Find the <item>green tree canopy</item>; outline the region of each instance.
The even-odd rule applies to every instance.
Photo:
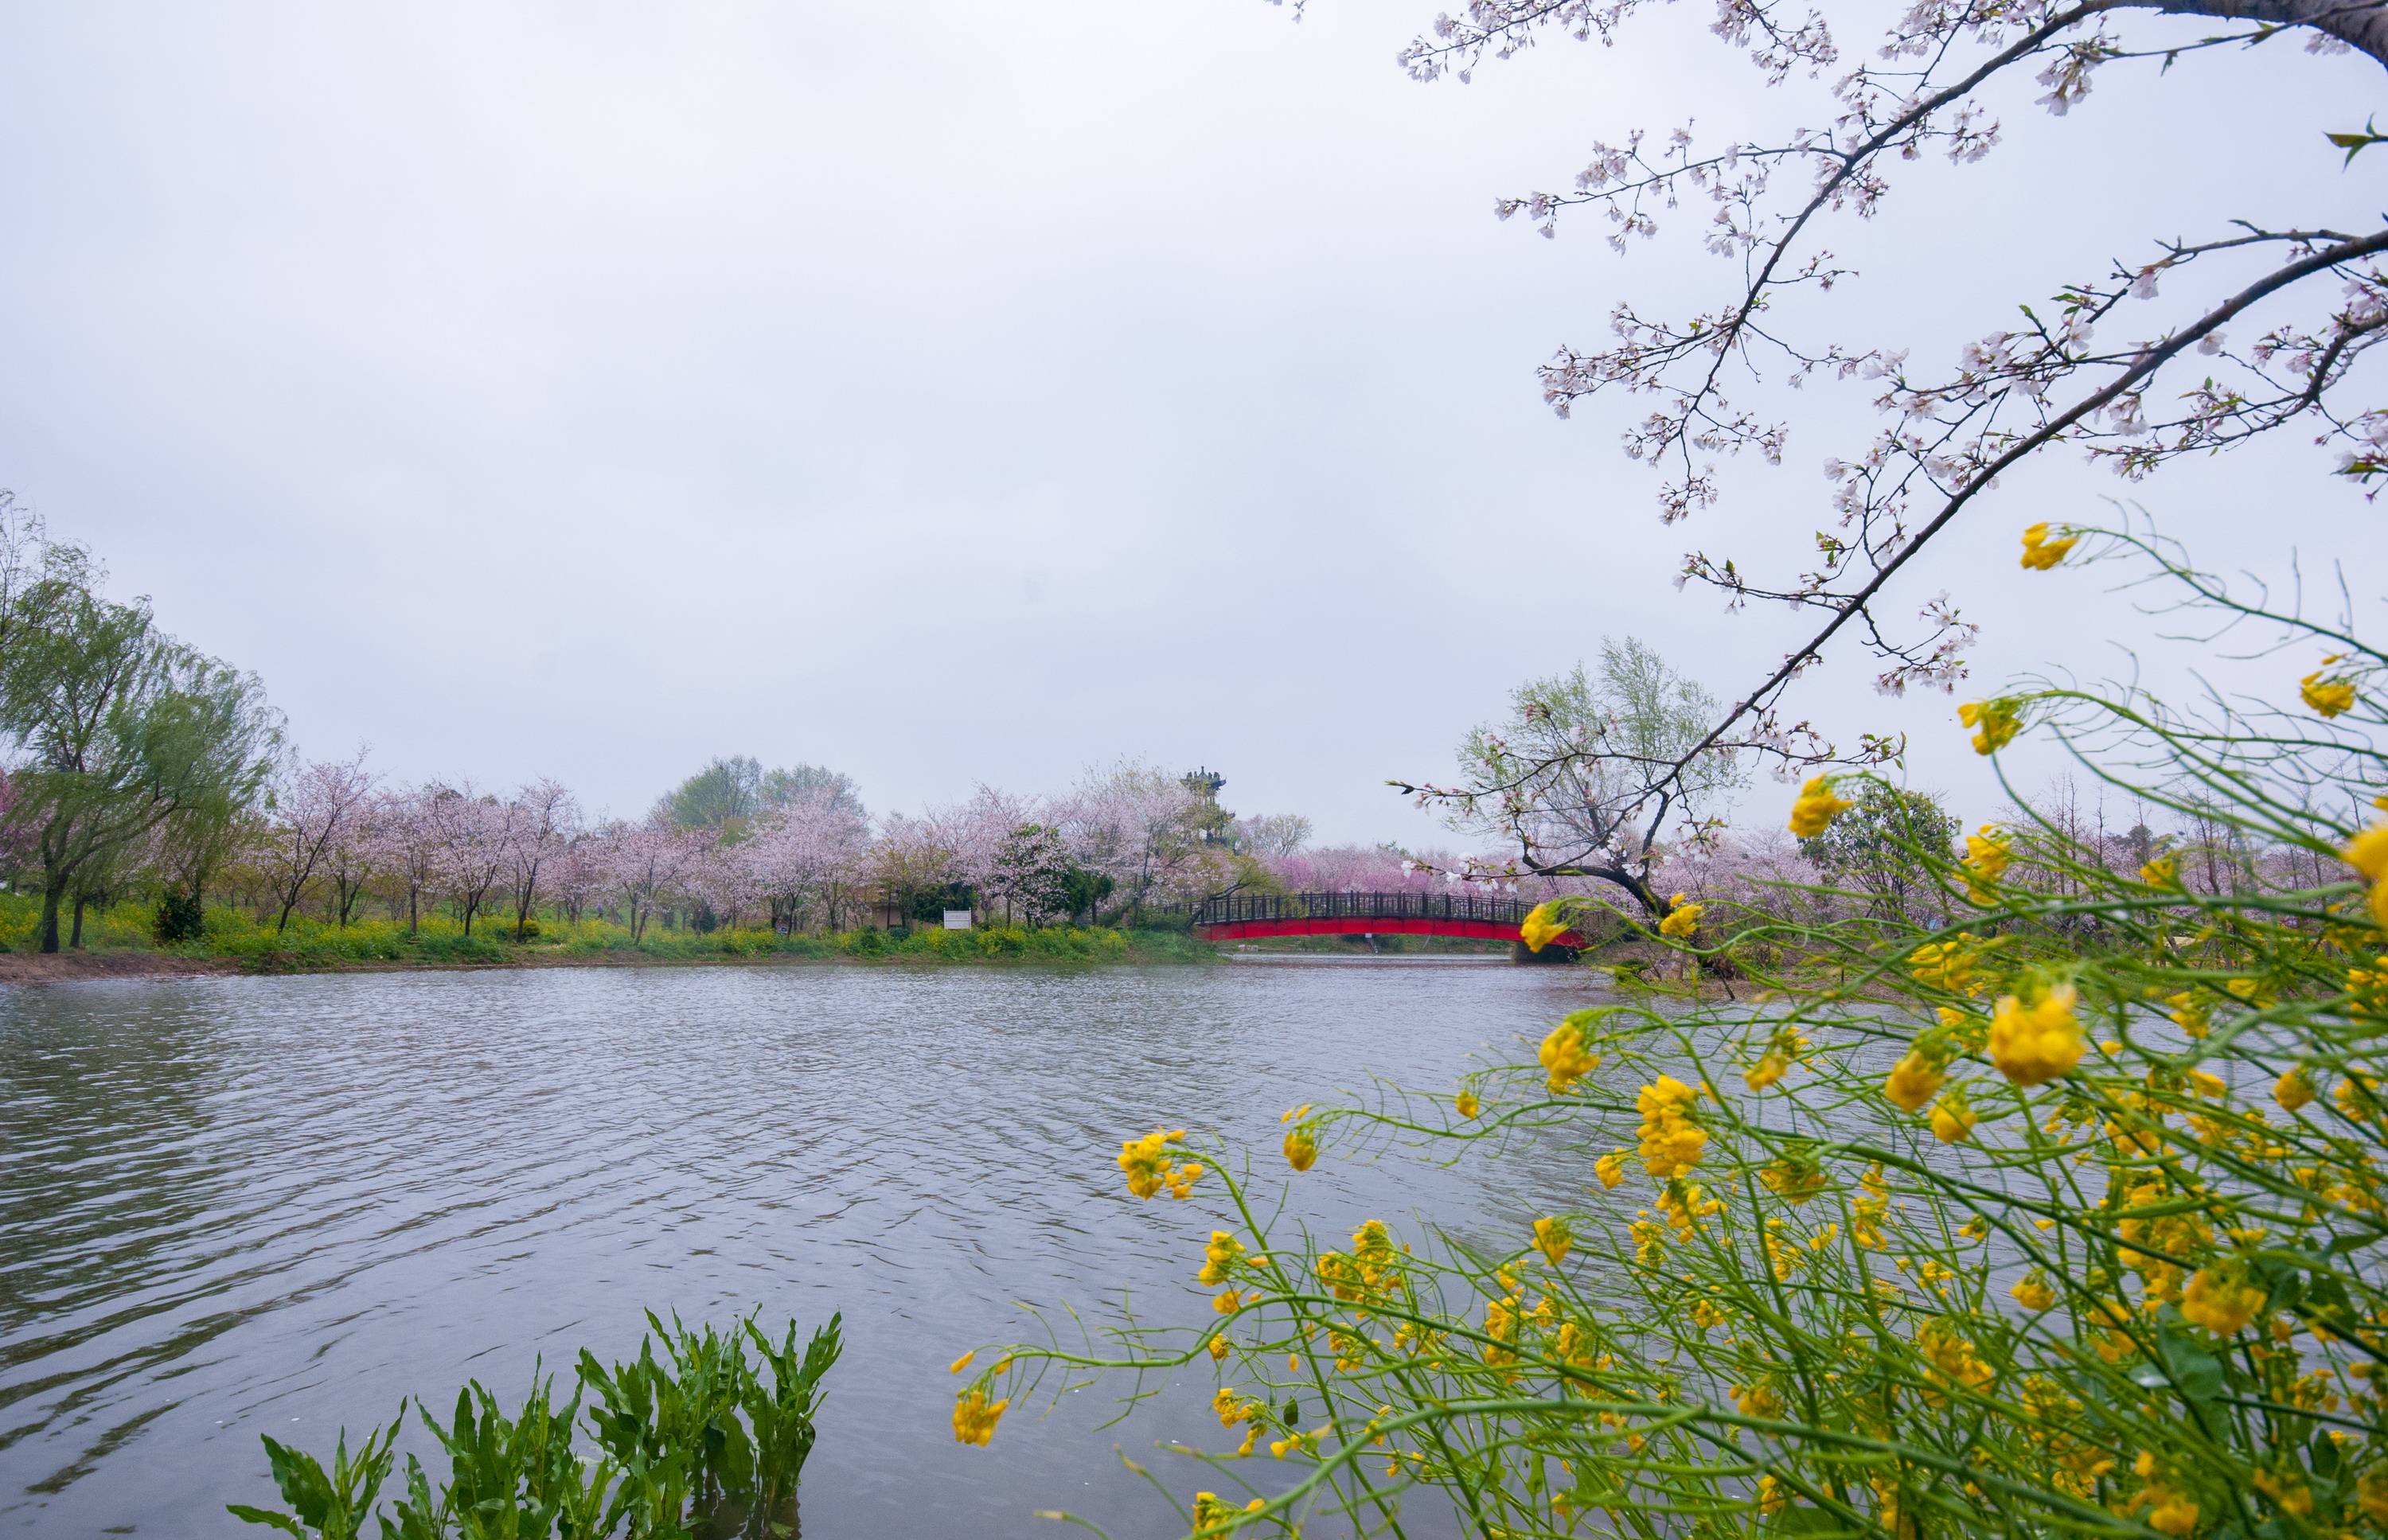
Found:
[[[1719,704],[1699,684],[1674,670],[1653,648],[1632,637],[1603,640],[1596,670],[1580,663],[1567,673],[1524,684],[1514,690],[1507,720],[1473,730],[1460,746],[1461,783],[1449,788],[1403,786],[1444,803],[1455,829],[1496,836],[1515,844],[1520,867],[1539,875],[1589,877],[1622,888],[1646,914],[1661,914],[1665,906],[1649,883],[1656,843],[1671,823],[1696,828],[1710,816],[1715,799],[1747,779],[1737,753],[1710,744],[1708,726],[1719,714]]]
[[[146,602],[121,605],[95,595],[80,552],[69,550],[17,596],[0,674],[0,721],[25,756],[10,818],[29,832],[43,870],[42,951],[57,951],[59,902],[71,891],[88,891],[95,877],[135,846],[162,836],[183,845],[209,842],[209,831],[235,821],[252,806],[265,783],[282,731],[256,677],[190,649],[158,631]]]
[[[1938,891],[1924,877],[1934,865],[1948,862],[1960,826],[1933,794],[1871,780],[1864,782],[1853,802],[1822,835],[1799,839],[1800,852],[1834,883],[1862,892],[1878,916],[1895,919],[1916,918],[1918,905]]]

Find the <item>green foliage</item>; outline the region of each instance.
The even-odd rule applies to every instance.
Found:
[[[804,799],[824,798],[832,807],[862,815],[864,809],[851,777],[825,767],[803,764],[767,770],[752,756],[718,757],[662,798],[655,809],[678,827],[711,829],[735,840],[759,814]]]
[[[736,832],[763,807],[761,789],[762,767],[749,756],[717,758],[665,796],[657,808],[676,826],[684,828]]]
[[[1116,886],[1113,878],[1108,875],[1093,872],[1073,864],[1061,879],[1058,891],[1060,912],[1073,917],[1092,917],[1098,915],[1101,904],[1111,897]]]
[[[314,1458],[282,1445],[268,1436],[261,1439],[276,1487],[290,1511],[286,1514],[243,1505],[229,1505],[228,1511],[246,1521],[266,1525],[306,1540],[358,1540],[392,1463],[392,1445],[400,1424],[394,1420],[390,1427],[368,1437],[352,1459],[347,1448],[344,1429],[339,1435],[332,1471],[327,1473]]]
[[[450,1476],[436,1488],[417,1459],[409,1456],[405,1496],[395,1504],[395,1525],[383,1521],[384,1540],[522,1540],[548,1536],[597,1536],[612,1533],[627,1506],[629,1490],[616,1464],[606,1458],[583,1461],[572,1446],[579,1394],[559,1410],[553,1404],[551,1382],[539,1381],[519,1414],[508,1419],[487,1389],[475,1381],[460,1391],[449,1424],[441,1425],[418,1403],[418,1417],[449,1458]]]
[[[970,910],[974,908],[977,897],[973,889],[966,883],[953,882],[910,893],[906,901],[903,911],[907,918],[916,924],[936,925],[941,923],[944,913],[948,910]]]
[[[227,826],[255,802],[265,782],[281,731],[257,681],[158,632],[145,602],[123,606],[101,599],[81,551],[51,549],[43,577],[12,596],[7,650],[0,656],[0,730],[20,746],[25,759],[12,776],[17,798],[8,817],[30,839],[42,871],[43,951],[57,950],[59,902],[70,893],[92,891],[120,855],[163,832],[169,844],[188,843],[195,828]]]
[[[205,928],[204,909],[197,896],[182,889],[167,891],[158,903],[153,927],[153,937],[159,946],[171,947],[198,940],[203,937]]]
[[[675,1318],[668,1329],[652,1314],[636,1358],[609,1368],[583,1350],[574,1396],[558,1407],[550,1380],[538,1380],[520,1411],[510,1418],[478,1381],[461,1389],[445,1424],[417,1402],[418,1418],[447,1457],[447,1474],[438,1482],[410,1455],[404,1495],[377,1521],[382,1540],[599,1540],[608,1537],[790,1536],[801,1471],[814,1445],[825,1377],[842,1352],[841,1319],[834,1316],[799,1349],[794,1320],[777,1344],[747,1319],[730,1332],[689,1330]],[[235,1504],[234,1516],[310,1540],[357,1540],[390,1468],[400,1418],[349,1457],[343,1429],[329,1473],[311,1456],[262,1440],[286,1513]],[[574,1447],[584,1412],[593,1456]]]
[[[1799,852],[1835,883],[1862,892],[1878,915],[1909,917],[1927,887],[1924,876],[1933,862],[1947,862],[1960,825],[1931,794],[1869,779],[1862,784],[1852,802],[1821,835],[1798,840]]]

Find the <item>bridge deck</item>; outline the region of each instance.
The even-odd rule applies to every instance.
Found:
[[[1513,941],[1521,939],[1522,923],[1534,905],[1520,899],[1480,894],[1311,892],[1289,895],[1237,895],[1175,911],[1197,935],[1214,940],[1310,935],[1417,935]],[[1571,931],[1556,938],[1553,944],[1581,948],[1585,939]]]

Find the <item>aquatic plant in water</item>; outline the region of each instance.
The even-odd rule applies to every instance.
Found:
[[[392,1473],[406,1407],[351,1453],[342,1429],[328,1471],[316,1458],[263,1438],[272,1473],[287,1511],[233,1504],[234,1516],[311,1540],[357,1540],[371,1518],[383,1540],[589,1540],[701,1536],[793,1537],[799,1477],[815,1441],[823,1380],[842,1351],[841,1319],[834,1316],[799,1349],[794,1321],[776,1343],[748,1319],[727,1332],[650,1317],[651,1331],[632,1360],[608,1368],[584,1349],[571,1397],[558,1407],[552,1380],[538,1380],[519,1412],[510,1417],[479,1382],[467,1383],[444,1425],[418,1400],[416,1415],[448,1458],[448,1475],[438,1480],[409,1455],[402,1491],[386,1516],[375,1509],[381,1488]],[[575,1445],[583,1432],[593,1450]]]

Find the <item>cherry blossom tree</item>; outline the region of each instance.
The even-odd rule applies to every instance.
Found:
[[[419,933],[421,905],[437,889],[442,877],[445,831],[438,808],[438,798],[454,794],[434,785],[388,793],[384,799],[375,826],[378,837],[372,848],[374,864],[392,874],[405,893],[410,937]]]
[[[1089,774],[1053,808],[1051,817],[1079,866],[1111,878],[1129,913],[1138,913],[1150,903],[1205,898],[1238,882],[1228,851],[1199,838],[1200,824],[1213,810],[1208,799],[1176,776],[1137,762],[1125,760]]]
[[[494,797],[476,790],[468,779],[453,786],[438,785],[426,789],[424,806],[433,838],[436,877],[455,905],[465,935],[470,936],[474,921],[511,863],[512,839],[506,810]]]
[[[653,822],[643,825],[611,824],[602,832],[602,847],[610,890],[620,898],[634,947],[642,941],[644,929],[659,902],[680,891],[705,859],[713,845],[703,833]]]
[[[1071,877],[1077,868],[1060,832],[1050,825],[1033,821],[1019,824],[996,843],[981,890],[987,903],[1001,903],[1007,921],[1016,918],[1032,927],[1070,909],[1072,898]]]
[[[551,903],[560,909],[568,922],[577,926],[584,914],[610,886],[605,840],[596,830],[578,829],[550,864],[547,884]]]
[[[378,788],[363,799],[329,842],[324,860],[324,873],[332,889],[330,910],[337,927],[345,928],[353,919],[355,908],[367,884],[388,870],[394,805],[403,802],[404,794]]]
[[[2335,452],[2334,473],[2366,483],[2388,473],[2388,410],[2354,393],[2356,370],[2388,329],[2388,221],[2352,186],[2349,219],[2229,220],[2161,240],[2099,271],[2049,273],[2031,292],[1993,300],[1976,340],[1938,366],[1912,361],[1908,347],[1809,335],[1855,277],[1824,246],[1834,221],[1872,217],[1893,194],[1897,166],[1933,155],[1969,167],[1998,149],[2001,112],[2027,104],[2063,118],[2105,69],[2219,70],[2255,45],[2388,61],[2388,6],[2366,0],[1917,0],[1897,11],[1871,56],[1849,61],[1828,11],[1778,0],[1721,0],[1712,32],[1788,96],[1826,82],[1784,132],[1707,141],[1684,126],[1596,143],[1570,186],[1500,197],[1496,213],[1524,218],[1545,237],[1589,215],[1620,254],[1654,237],[1680,208],[1699,210],[1705,250],[1721,265],[1715,301],[1674,316],[1614,305],[1607,347],[1562,347],[1540,372],[1544,398],[1563,417],[1615,397],[1634,403],[1622,445],[1657,473],[1658,515],[1670,524],[1713,510],[1734,458],[1782,462],[1789,424],[1772,399],[1744,395],[1777,385],[1847,387],[1868,397],[1886,421],[1872,439],[1823,462],[1832,491],[1810,570],[1773,577],[1704,548],[1683,557],[1678,579],[1719,589],[1732,608],[1770,601],[1812,617],[1801,641],[1664,761],[1642,768],[1650,789],[1628,823],[1640,824],[1710,751],[1741,749],[1784,772],[1828,760],[1882,763],[1900,745],[1869,737],[1848,754],[1781,711],[1790,685],[1846,633],[1874,663],[1881,689],[1953,688],[1975,630],[1947,594],[1900,596],[1899,581],[1937,537],[1989,495],[2001,474],[2053,449],[2080,453],[2134,482],[2183,457],[2232,449],[2276,430],[2295,427]],[[1558,37],[1617,45],[1652,0],[1471,0],[1404,50],[1400,63],[1417,81],[1468,80],[1480,67]],[[2349,160],[2385,136],[2349,128],[2330,137]],[[1598,757],[1604,747],[1562,745],[1553,762]],[[2039,554],[2062,560],[2061,532]]]
[[[543,779],[523,786],[503,808],[505,865],[515,918],[515,938],[518,942],[526,938],[542,872],[550,869],[578,833],[580,818],[578,804],[567,789],[553,779]]]
[[[1388,846],[1344,846],[1314,849],[1266,860],[1264,864],[1271,877],[1294,892],[1440,892],[1454,885],[1443,876],[1458,860],[1431,852],[1416,856]]]
[[[364,768],[362,752],[347,762],[286,762],[270,792],[272,818],[252,857],[273,891],[277,909],[275,931],[281,934],[310,883],[365,814],[377,779]]]
[[[768,905],[774,928],[792,934],[810,915],[819,915],[830,929],[836,930],[852,903],[870,850],[870,827],[856,801],[832,785],[794,792],[760,818],[751,835],[730,852],[732,862],[745,872],[752,889]]]
[[[929,817],[938,830],[940,841],[949,852],[955,879],[972,886],[983,902],[990,900],[1004,878],[999,869],[1005,845],[1019,829],[1040,822],[1044,812],[1028,800],[981,784],[968,802],[933,811]]]

